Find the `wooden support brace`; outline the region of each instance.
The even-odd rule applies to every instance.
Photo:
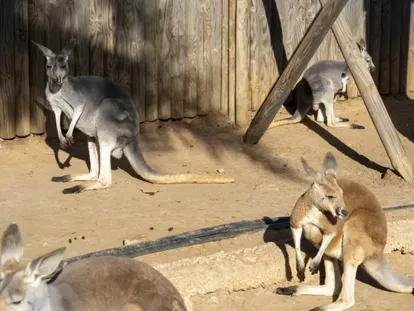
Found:
[[[407,182],[413,182],[413,177],[411,165],[406,152],[403,146],[396,130],[390,118],[380,95],[377,89],[374,81],[366,66],[365,62],[360,56],[357,45],[353,40],[352,34],[344,16],[340,15],[332,27],[333,32],[336,39],[362,97],[376,129],[384,146],[392,165],[401,175]],[[322,5],[329,4],[328,0],[318,0]]]
[[[302,73],[315,53],[333,24],[348,1],[349,0],[329,0],[325,6],[323,7],[293,55],[285,70],[276,82],[266,99],[256,114],[243,138],[245,143],[253,144],[258,143],[291,91]]]

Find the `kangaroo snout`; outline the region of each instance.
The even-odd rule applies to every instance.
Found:
[[[344,207],[338,207],[336,210],[336,217],[340,219],[347,216],[348,214],[348,210]]]

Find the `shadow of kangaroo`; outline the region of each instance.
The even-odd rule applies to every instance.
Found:
[[[46,47],[34,42],[43,53],[47,60],[46,67],[47,80],[45,94],[50,107],[44,107],[52,110],[55,116],[58,136],[62,147],[65,147],[73,143],[73,132],[76,127],[87,136],[90,164],[90,174],[76,175],[68,175],[52,178],[56,182],[83,181],[94,181],[94,182],[65,189],[62,193],[77,193],[87,190],[101,189],[110,187],[112,182],[111,167],[111,155],[119,160],[124,154],[135,172],[145,180],[152,183],[163,184],[196,183],[229,183],[234,182],[234,178],[191,174],[161,174],[157,172],[146,163],[140,148],[139,138],[140,124],[139,115],[135,104],[125,90],[118,84],[100,76],[73,76],[69,75],[68,59],[76,43],[76,39],[71,39],[59,53],[55,53]],[[60,122],[62,112],[71,120],[66,136],[63,136]]]
[[[302,163],[305,170],[313,179],[312,185],[298,200],[292,211],[290,222],[296,253],[297,270],[300,276],[305,270],[300,247],[302,233],[315,247],[319,248],[317,255],[312,260],[308,269],[315,274],[323,257],[325,268],[325,285],[311,285],[305,284],[275,289],[276,294],[289,295],[312,295],[335,296],[339,293],[339,298],[334,302],[325,306],[312,309],[312,310],[335,311],[345,310],[352,307],[355,303],[355,284],[357,268],[361,265],[375,281],[387,290],[403,293],[414,293],[414,279],[405,278],[396,274],[386,260],[384,253],[387,237],[387,224],[384,212],[379,202],[371,191],[363,185],[353,181],[344,179],[337,179],[337,162],[332,153],[328,152],[323,162],[324,170],[323,176],[315,170],[302,158]],[[343,261],[343,268],[342,279],[339,278],[338,260]]]
[[[3,305],[2,310],[9,311],[31,310],[44,311],[58,311],[81,310],[96,311],[100,310],[139,311],[147,310],[158,311],[188,311],[192,309],[192,302],[184,300],[172,283],[158,271],[147,264],[130,258],[111,256],[103,256],[81,260],[63,267],[59,267],[62,260],[65,248],[58,249],[32,260],[26,265],[21,264],[20,260],[24,252],[23,242],[19,228],[16,223],[11,223],[3,233],[1,245],[1,266],[0,295]]]

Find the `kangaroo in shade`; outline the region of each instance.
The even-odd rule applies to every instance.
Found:
[[[347,118],[336,117],[334,111],[334,104],[335,96],[345,92],[351,74],[345,60],[323,60],[315,63],[306,70],[302,78],[295,88],[294,93],[297,108],[295,112],[291,117],[274,121],[270,124],[268,129],[288,124],[300,123],[312,107],[316,115],[316,122],[326,122],[327,126],[332,127],[342,127],[354,129],[362,129],[365,127],[358,125],[349,123]],[[365,42],[361,40],[357,44],[359,49],[360,55],[365,61],[367,69],[371,71],[375,69],[372,59],[365,47]]]
[[[234,178],[191,174],[162,174],[157,172],[146,163],[141,150],[139,141],[140,127],[139,115],[136,106],[129,95],[120,85],[100,76],[73,76],[69,75],[68,59],[76,43],[76,39],[71,39],[59,53],[55,53],[46,47],[34,42],[43,53],[46,58],[46,68],[47,82],[45,92],[48,103],[55,116],[58,136],[62,147],[73,143],[73,132],[76,127],[87,136],[88,147],[90,160],[90,173],[80,175],[68,175],[52,178],[54,182],[91,181],[91,183],[65,189],[62,193],[77,193],[87,190],[101,189],[110,187],[112,183],[111,166],[111,156],[120,159],[124,154],[135,172],[148,182],[160,184],[196,183],[234,183]],[[62,112],[71,120],[66,136],[63,136],[60,122]]]
[[[362,184],[347,179],[337,178],[337,162],[332,153],[328,152],[323,160],[324,174],[320,174],[302,158],[302,163],[308,175],[312,177],[313,183],[305,193],[298,200],[291,213],[290,224],[296,252],[298,273],[303,272],[304,268],[300,245],[302,233],[319,251],[311,262],[310,271],[315,272],[322,258],[325,266],[325,285],[316,285],[302,284],[294,286],[276,288],[275,293],[283,295],[310,295],[339,296],[335,302],[311,310],[336,311],[345,310],[355,305],[355,285],[357,269],[360,265],[367,271],[370,276],[386,289],[395,292],[414,294],[414,279],[405,278],[396,274],[385,259],[384,250],[387,239],[387,224],[385,215],[379,202],[371,191]],[[338,263],[338,259],[343,262],[343,271],[341,280]]]
[[[0,294],[3,305],[2,311],[63,311],[78,310],[99,311],[104,310],[135,311],[149,310],[154,311],[186,311],[192,309],[192,305],[190,301],[186,303],[178,291],[169,280],[158,271],[147,264],[126,257],[104,256],[80,260],[61,268],[60,264],[63,258],[65,248],[58,249],[32,260],[26,265],[21,264],[20,260],[24,252],[23,240],[17,223],[11,223],[3,233],[1,248],[1,262],[2,266],[0,286]]]

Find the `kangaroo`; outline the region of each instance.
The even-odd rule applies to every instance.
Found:
[[[414,279],[405,278],[396,274],[385,259],[384,250],[387,239],[387,225],[385,215],[379,202],[371,191],[363,185],[351,180],[337,178],[337,162],[332,153],[328,152],[323,161],[324,171],[323,175],[308,165],[306,161],[302,160],[305,170],[312,178],[313,182],[309,189],[300,197],[291,214],[290,225],[297,254],[297,268],[303,270],[303,263],[300,253],[300,238],[303,232],[306,239],[319,249],[317,254],[311,263],[311,270],[315,270],[322,256],[324,261],[326,276],[324,285],[310,285],[304,284],[293,286],[276,288],[275,293],[283,295],[312,295],[335,296],[339,293],[339,298],[333,303],[311,310],[336,311],[345,310],[352,307],[355,303],[355,284],[357,269],[360,265],[382,286],[386,289],[395,292],[414,294]],[[338,259],[343,262],[343,270],[342,279],[339,279]]]
[[[147,264],[126,257],[105,256],[86,259],[70,264],[62,268],[58,266],[62,261],[65,248],[60,248],[37,258],[24,265],[20,263],[23,252],[23,244],[19,226],[15,223],[11,223],[4,232],[2,239],[1,257],[2,271],[0,285],[0,293],[5,311],[53,311],[86,310],[90,311],[111,310],[117,310],[124,311],[128,310],[141,311],[145,310],[158,311],[188,311],[183,299],[173,284],[158,271]]]
[[[316,122],[326,122],[328,127],[342,127],[354,129],[363,129],[364,127],[354,124],[350,124],[347,118],[336,117],[334,111],[334,102],[335,96],[344,91],[348,82],[350,74],[346,61],[342,60],[323,60],[315,63],[306,70],[303,77],[299,82],[295,88],[294,93],[297,105],[297,109],[291,117],[274,121],[269,125],[269,129],[283,125],[300,123],[312,107],[316,115]],[[371,71],[375,69],[372,59],[366,49],[364,40],[360,40],[357,44],[360,52],[361,57],[365,60],[367,69]]]
[[[94,181],[88,184],[65,189],[62,193],[79,193],[86,190],[92,190],[108,188],[112,185],[111,164],[111,156],[120,159],[124,154],[135,172],[148,182],[162,184],[195,183],[232,183],[235,179],[228,177],[221,177],[190,174],[161,174],[157,172],[147,164],[141,151],[139,139],[140,129],[139,115],[135,104],[125,90],[118,84],[100,76],[73,76],[69,75],[68,59],[76,43],[76,39],[71,39],[59,53],[55,53],[43,45],[33,42],[42,52],[46,58],[46,68],[47,82],[45,94],[50,107],[44,107],[50,109],[54,112],[58,136],[63,148],[73,142],[73,132],[76,127],[87,136],[90,164],[89,174],[73,175],[67,175],[51,178],[56,182],[85,181]],[[71,121],[65,138],[62,133],[60,121],[62,111]]]

